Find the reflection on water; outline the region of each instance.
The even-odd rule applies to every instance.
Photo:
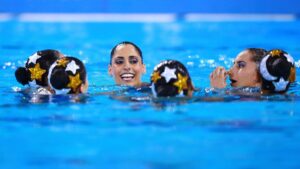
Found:
[[[149,86],[137,89],[132,87],[115,85],[105,86],[90,86],[90,89],[93,93],[73,95],[42,95],[36,94],[34,89],[27,88],[23,89],[16,87],[11,87],[15,94],[19,93],[19,101],[25,103],[88,103],[92,103],[94,99],[98,96],[108,97],[110,99],[122,102],[138,102],[151,104],[155,105],[159,107],[164,107],[163,105],[183,104],[197,102],[230,102],[234,101],[238,102],[243,101],[299,101],[300,95],[299,91],[297,89],[298,83],[293,83],[290,88],[290,91],[284,94],[261,94],[260,88],[253,88],[249,87],[239,88],[227,88],[223,89],[205,88],[199,88],[193,93],[193,97],[184,97],[180,96],[176,97],[166,97],[156,98],[152,96],[151,89]]]

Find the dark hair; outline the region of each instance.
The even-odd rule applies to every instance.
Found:
[[[112,58],[114,54],[117,47],[121,45],[132,45],[138,53],[139,54],[141,58],[141,62],[143,63],[143,57],[141,49],[135,44],[131,42],[127,41],[124,41],[117,44],[117,45],[112,48],[110,55],[110,66],[112,63]]]
[[[259,81],[260,83],[262,79],[261,78],[261,74],[259,72],[259,65],[263,57],[267,54],[267,50],[266,50],[262,48],[247,48],[246,51],[249,51],[251,54],[251,60],[255,62],[257,66],[257,70],[256,73]]]
[[[44,87],[48,85],[47,75],[50,67],[58,58],[62,56],[62,53],[56,50],[48,49],[44,50],[38,51],[28,58],[27,63],[26,61],[25,67],[19,67],[15,72],[15,76],[17,81],[23,85],[29,84],[29,82],[35,81],[37,85],[42,86]],[[34,76],[30,70],[31,70],[38,67],[42,70],[42,74],[41,78],[37,79],[31,78]],[[35,63],[31,62],[31,58],[37,57],[40,56],[39,58],[35,60]]]
[[[252,55],[252,59],[251,57],[252,61],[253,61],[257,63],[257,65],[259,65],[262,59],[267,53],[267,51],[265,49],[261,48],[247,48],[246,50],[250,52]]]
[[[293,58],[286,52],[282,50],[278,49],[274,49],[269,51],[262,61],[260,65],[260,71],[262,78],[262,89],[263,91],[267,91],[273,93],[283,93],[287,91],[290,85],[290,83],[295,81],[295,67]]]
[[[167,60],[162,62],[155,67],[153,72],[151,76],[151,85],[153,93],[158,97],[164,97],[175,96],[179,94],[183,91],[183,93],[186,97],[188,95],[189,91],[194,90],[190,76],[187,69],[186,68],[181,62],[174,60]],[[174,76],[175,74],[176,78],[171,78],[167,80],[166,81],[166,77],[162,74],[164,74],[166,68],[171,69],[174,71]],[[179,88],[176,84],[176,83],[180,83],[183,82],[186,86],[182,88]],[[185,84],[182,80],[184,77],[186,81],[186,83]]]
[[[75,57],[67,56],[67,57],[59,59],[54,64],[56,65],[52,65],[50,69],[49,76],[49,83],[52,88],[56,90],[69,89],[71,89],[69,93],[76,93],[80,92],[78,91],[81,85],[86,83],[86,70],[84,65],[83,62],[76,58]],[[71,76],[75,77],[79,74],[79,80],[82,81],[77,84],[76,84],[75,88],[70,87],[69,85],[71,81],[70,78]],[[78,68],[79,69],[75,69],[75,73],[68,69],[68,66],[73,60]]]

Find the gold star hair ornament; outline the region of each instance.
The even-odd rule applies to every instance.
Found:
[[[272,50],[270,53],[271,57],[276,57],[274,56],[279,57],[284,53],[281,51],[281,50],[275,49],[276,50]]]
[[[46,71],[47,70],[45,70],[41,68],[40,69],[40,65],[38,62],[33,68],[29,68],[29,70],[31,74],[31,80],[37,80],[41,81],[41,79],[43,75]]]
[[[295,67],[291,67],[290,71],[289,80],[291,82],[295,82],[296,76],[296,72]]]
[[[78,87],[79,86],[83,83],[82,82],[80,79],[80,75],[78,72],[78,74],[74,76],[70,75],[69,78],[70,82],[68,83],[67,87],[71,88],[74,93]]]
[[[160,73],[157,71],[156,71],[152,74],[151,79],[153,83],[155,83],[160,79],[161,79]]]
[[[66,58],[62,58],[56,61],[58,67],[59,66],[66,67],[66,66],[69,62],[70,61]]]
[[[183,90],[187,90],[188,88],[187,82],[188,78],[187,76],[182,76],[179,72],[178,75],[178,79],[173,85],[177,87],[178,87],[178,93],[179,93]]]

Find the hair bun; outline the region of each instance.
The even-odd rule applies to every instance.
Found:
[[[279,58],[274,58],[274,60],[270,61],[270,64],[267,65],[268,69],[269,69],[270,73],[271,74],[277,77],[282,77],[286,80],[288,79],[290,72],[291,67],[291,63],[289,63],[285,57],[281,57]],[[269,59],[273,59],[273,58],[269,58]]]
[[[260,73],[262,77],[262,89],[265,90],[272,92],[277,92],[281,93],[287,91],[290,85],[290,83],[295,81],[295,73],[294,60],[292,56],[291,56],[286,52],[282,50],[278,49],[274,49],[274,50],[269,51],[267,55],[263,58],[260,64]]]
[[[27,69],[23,67],[19,67],[15,72],[15,76],[17,81],[23,85],[25,85],[29,83],[30,79],[30,73]]]
[[[55,68],[57,69],[54,69],[50,77],[49,81],[51,85],[54,89],[60,89],[58,90],[65,88],[67,86],[68,82],[68,76],[66,72],[65,73],[64,69],[60,68]]]
[[[174,60],[168,60],[163,62],[162,62],[155,67],[153,72],[151,76],[151,86],[152,92],[155,97],[172,97],[177,95],[186,96],[188,95],[189,91],[194,91],[193,86],[188,72],[184,65],[178,61]]]

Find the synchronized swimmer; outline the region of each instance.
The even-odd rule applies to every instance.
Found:
[[[295,82],[295,63],[293,57],[283,50],[275,49],[268,51],[258,48],[248,48],[238,54],[232,67],[228,70],[223,67],[217,67],[210,75],[210,87],[217,89],[222,89],[227,87],[226,79],[229,78],[230,84],[233,88],[244,87],[252,87],[259,88],[262,94],[279,93],[284,93],[288,90],[291,83]],[[113,46],[110,56],[110,62],[108,66],[108,74],[113,77],[116,85],[124,85],[136,88],[146,87],[150,88],[154,97],[170,97],[179,96],[192,97],[195,90],[192,80],[187,69],[181,62],[174,60],[169,60],[163,61],[156,66],[151,74],[150,83],[142,82],[141,79],[146,72],[146,67],[143,61],[143,57],[141,49],[135,44],[131,42],[125,41]],[[20,84],[28,86],[35,89],[37,94],[47,95],[60,94],[73,94],[86,93],[88,86],[87,73],[84,64],[78,58],[67,56],[56,50],[47,50],[38,51],[28,58],[24,67],[19,67],[15,72],[16,79]]]

